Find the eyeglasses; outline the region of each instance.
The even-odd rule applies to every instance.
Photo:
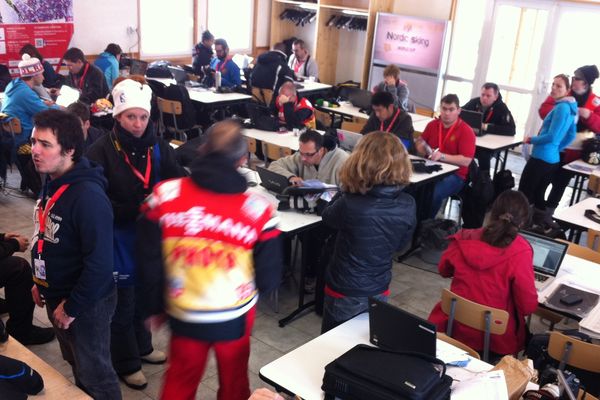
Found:
[[[318,153],[319,150],[316,151],[311,153],[307,153],[301,152],[299,151],[300,156],[307,158],[310,158],[314,156]]]
[[[570,78],[574,81],[584,81],[584,79],[576,76],[574,76]]]

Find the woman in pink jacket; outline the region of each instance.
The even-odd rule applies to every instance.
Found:
[[[464,229],[451,237],[449,246],[442,256],[438,267],[441,276],[453,278],[450,289],[454,293],[477,303],[505,310],[509,313],[509,321],[505,335],[491,335],[490,351],[499,355],[515,354],[524,348],[526,335],[525,316],[535,312],[538,303],[533,270],[533,252],[529,243],[518,234],[519,229],[528,221],[529,215],[528,201],[522,193],[517,191],[506,191],[497,198],[492,207],[489,225],[483,228],[470,230]],[[459,323],[454,323],[453,337],[478,351],[483,350],[483,333]],[[430,313],[429,320],[436,324],[438,331],[445,331],[448,319],[439,302]]]

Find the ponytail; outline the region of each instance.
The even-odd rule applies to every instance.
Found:
[[[508,246],[515,240],[520,228],[529,220],[529,207],[527,199],[521,192],[509,190],[504,192],[497,198],[492,207],[489,225],[484,228],[482,235],[482,240],[492,246],[503,248]]]

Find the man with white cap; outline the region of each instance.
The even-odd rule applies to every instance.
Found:
[[[31,162],[31,149],[29,143],[33,126],[33,117],[36,113],[47,110],[50,108],[60,108],[50,101],[45,101],[41,99],[34,89],[36,86],[40,86],[44,80],[43,74],[44,68],[39,59],[24,54],[18,65],[20,77],[13,80],[7,85],[5,92],[5,98],[2,104],[2,112],[19,119],[21,123],[22,133],[14,136],[14,142],[13,149],[17,154],[17,166],[22,177],[23,181],[21,185],[21,189],[31,188],[36,196],[39,189],[41,182],[30,182],[34,179],[25,172],[25,166]]]
[[[113,131],[95,141],[86,154],[88,158],[97,162],[104,167],[104,174],[108,180],[107,194],[113,206],[114,218],[114,274],[118,290],[118,302],[112,322],[111,345],[113,364],[116,372],[129,387],[140,390],[146,387],[147,381],[141,370],[141,362],[162,363],[167,359],[164,353],[153,349],[150,332],[145,328],[135,305],[135,286],[136,250],[137,246],[135,225],[141,203],[159,181],[184,175],[184,171],[178,166],[173,149],[164,141],[156,136],[154,128],[149,118],[152,92],[142,76],[133,76],[128,79],[116,80],[112,92],[114,106],[113,113],[115,124]]]

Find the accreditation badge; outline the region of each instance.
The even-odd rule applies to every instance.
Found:
[[[34,259],[34,273],[35,277],[42,280],[46,280],[46,274],[45,261],[41,259]]]

